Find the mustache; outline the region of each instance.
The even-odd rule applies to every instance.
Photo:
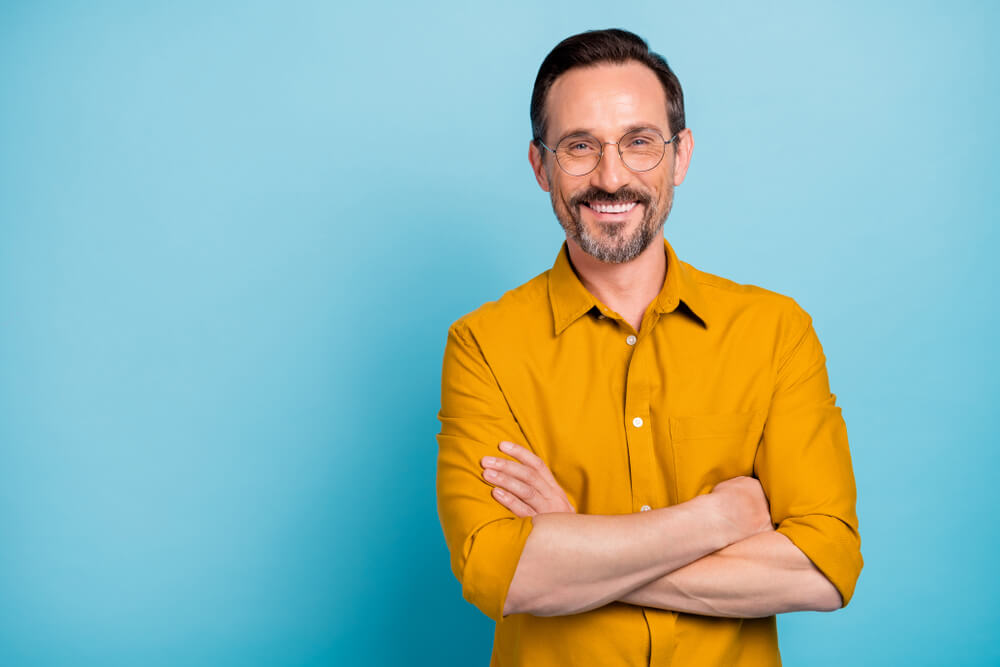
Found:
[[[569,205],[575,208],[582,204],[595,203],[616,204],[621,203],[636,202],[649,206],[652,197],[643,192],[626,186],[612,193],[603,190],[593,186],[572,196],[569,200]]]

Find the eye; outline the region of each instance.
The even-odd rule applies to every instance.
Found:
[[[626,137],[626,147],[642,149],[656,145],[662,142],[661,138],[653,132],[644,131],[631,134]]]
[[[561,143],[558,150],[565,155],[572,157],[588,156],[600,152],[600,145],[594,138],[587,136],[577,136],[564,139]]]

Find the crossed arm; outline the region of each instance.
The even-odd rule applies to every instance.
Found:
[[[849,602],[862,566],[853,477],[844,422],[830,390],[822,350],[806,314],[798,315],[804,334],[792,336],[777,368],[774,389],[753,467],[755,478],[739,477],[716,484],[712,492],[671,507],[625,515],[578,515],[546,465],[526,448],[504,451],[513,458],[502,458],[490,443],[525,437],[477,340],[464,325],[450,329],[443,374],[437,486],[440,513],[454,571],[467,599],[496,621],[509,614],[564,615],[590,610],[614,601],[712,616],[755,617],[796,610],[833,610]],[[499,470],[501,477],[484,479],[495,487],[491,498],[477,473],[480,467]]]
[[[515,459],[483,457],[484,480],[493,485],[492,497],[520,517],[533,517],[533,529],[526,542],[507,594],[502,614],[521,613],[550,616],[580,613],[614,601],[704,615],[732,617],[758,617],[793,611],[831,611],[844,605],[840,592],[787,537],[775,531],[761,484],[753,478],[740,477],[717,484],[712,492],[676,506],[622,516],[579,515],[543,461],[527,449],[505,441],[500,448]]]

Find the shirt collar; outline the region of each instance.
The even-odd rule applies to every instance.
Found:
[[[601,304],[584,286],[574,271],[569,258],[567,245],[564,241],[549,275],[548,288],[554,323],[554,334],[558,335],[577,319],[595,307],[600,308]],[[664,238],[664,247],[667,257],[667,268],[664,283],[652,306],[659,313],[669,313],[679,308],[696,319],[707,328],[706,312],[707,308],[691,267],[680,262],[670,244]]]

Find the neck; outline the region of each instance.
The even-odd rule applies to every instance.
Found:
[[[641,326],[643,316],[650,303],[654,300],[662,289],[666,274],[666,256],[662,241],[658,237],[633,260],[623,264],[613,264],[602,262],[589,255],[572,239],[566,239],[571,262],[582,283],[597,299],[622,316],[638,332]]]

